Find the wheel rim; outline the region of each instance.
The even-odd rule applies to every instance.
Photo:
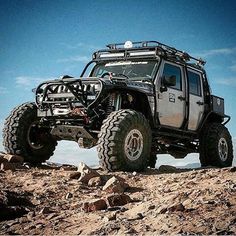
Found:
[[[227,142],[225,138],[220,138],[218,145],[218,150],[219,156],[222,161],[226,161],[228,156],[228,147]]]
[[[128,159],[132,161],[134,161],[138,159],[142,153],[143,149],[143,136],[139,130],[135,129],[132,129],[127,135],[125,139],[125,153]]]
[[[31,148],[36,149],[41,149],[44,145],[39,141],[42,139],[40,130],[37,124],[37,122],[33,122],[29,127],[27,134],[27,138],[28,144],[29,144]]]

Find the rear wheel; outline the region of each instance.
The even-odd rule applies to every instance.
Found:
[[[220,167],[227,167],[232,165],[233,157],[233,149],[231,136],[227,128],[223,125],[219,123],[213,123],[205,127],[200,139],[200,161],[202,166],[206,166],[210,165]]]
[[[37,106],[33,103],[26,103],[19,106],[14,109],[6,120],[4,125],[3,134],[3,145],[8,153],[20,155],[25,158],[23,159],[34,164],[42,163],[47,160],[52,156],[56,146],[57,142],[50,133],[48,128],[40,127],[39,125],[39,121],[37,117]]]
[[[98,155],[100,159],[100,163],[104,169],[111,171],[121,170],[134,171],[141,171],[147,167],[148,163],[148,159],[150,154],[151,144],[151,130],[149,124],[146,119],[142,114],[132,110],[120,110],[111,113],[108,117],[103,123],[99,136],[98,145]]]

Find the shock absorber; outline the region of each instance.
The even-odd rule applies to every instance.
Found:
[[[115,93],[113,93],[111,94],[110,95],[108,99],[107,104],[106,114],[107,116],[116,109],[114,107]]]
[[[112,112],[120,109],[121,107],[121,95],[118,93],[114,93],[110,94],[107,104],[106,114],[107,116]]]

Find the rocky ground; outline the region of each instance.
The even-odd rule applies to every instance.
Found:
[[[91,169],[82,163],[77,167],[66,165],[59,166],[54,164],[49,164],[36,167],[32,167],[20,158],[1,153],[0,158],[1,167],[0,174],[0,234],[18,234],[27,235],[38,234],[49,235],[58,234],[107,235],[115,235],[132,234],[136,235],[163,234],[217,234],[221,235],[230,234],[236,234],[236,167],[220,169],[214,168],[186,170],[168,166],[162,166],[158,169],[149,169],[142,173],[131,173],[123,172],[107,173],[99,169]]]

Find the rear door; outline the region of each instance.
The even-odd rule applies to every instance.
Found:
[[[168,126],[176,128],[180,128],[183,123],[185,115],[185,84],[184,80],[183,69],[181,65],[177,65],[170,62],[163,61],[158,76],[159,80],[163,76],[176,76],[176,86],[167,87],[167,91],[161,93],[159,89],[157,91],[157,103],[158,105],[157,110],[160,123],[162,125]],[[160,81],[158,81],[158,85],[160,85]]]
[[[189,112],[189,118],[188,129],[193,131],[197,130],[198,127],[202,119],[204,110],[204,100],[203,91],[202,74],[201,73],[188,68],[187,70],[189,89],[189,105],[190,103]]]

